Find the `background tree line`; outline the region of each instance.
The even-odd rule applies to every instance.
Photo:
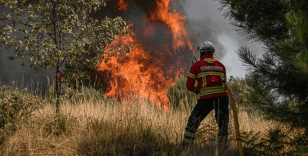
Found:
[[[291,141],[296,146],[306,146],[304,152],[308,152],[308,100],[307,96],[308,92],[308,53],[307,49],[308,41],[308,15],[306,10],[308,9],[308,1],[302,0],[269,0],[265,1],[253,0],[219,0],[221,6],[220,10],[225,9],[224,16],[230,20],[232,25],[234,25],[240,33],[246,40],[258,42],[264,44],[265,53],[262,59],[257,59],[247,47],[239,47],[237,53],[244,65],[249,67],[250,72],[247,76],[247,85],[252,88],[258,98],[250,98],[250,102],[262,112],[267,119],[279,121],[290,125],[290,132],[295,128],[305,128],[305,133],[295,138]],[[276,143],[280,142],[284,135],[279,135],[279,130],[275,130],[272,134],[276,137]],[[288,99],[275,105],[274,101],[279,96]],[[271,94],[267,94],[270,90],[274,90]]]

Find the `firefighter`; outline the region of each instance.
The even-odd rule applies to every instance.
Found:
[[[194,92],[198,96],[198,101],[195,107],[194,107],[188,120],[187,126],[185,129],[183,144],[183,148],[187,148],[187,145],[191,145],[194,141],[196,132],[202,120],[214,109],[215,111],[215,117],[219,127],[219,132],[217,136],[219,145],[226,145],[227,143],[229,116],[229,107],[228,109],[229,100],[228,93],[225,85],[226,81],[226,70],[224,65],[219,61],[214,59],[213,56],[215,49],[214,45],[210,41],[205,41],[199,45],[197,49],[200,54],[200,60],[193,64],[187,77],[186,87],[190,91]],[[197,79],[198,84],[195,88],[194,84]]]

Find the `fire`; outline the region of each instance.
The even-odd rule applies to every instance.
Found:
[[[122,97],[126,102],[138,97],[141,99],[148,99],[156,103],[160,109],[164,108],[165,112],[169,112],[169,101],[166,94],[169,87],[175,83],[175,78],[182,76],[186,70],[186,64],[183,60],[185,59],[182,54],[178,54],[185,48],[191,51],[195,55],[184,24],[185,18],[179,13],[169,11],[170,5],[169,0],[156,0],[156,7],[152,10],[148,12],[148,16],[144,17],[145,28],[141,34],[147,38],[151,38],[155,37],[155,32],[156,28],[149,23],[157,22],[162,23],[167,26],[172,37],[170,43],[162,43],[160,50],[144,45],[142,41],[138,39],[138,35],[134,32],[129,36],[118,36],[116,40],[111,44],[105,48],[104,60],[108,60],[99,63],[98,66],[99,67],[98,71],[103,71],[111,74],[107,96],[110,97]],[[126,55],[110,56],[110,49],[117,48],[118,45],[127,46],[132,44],[132,52]],[[129,4],[123,0],[107,0],[116,3],[119,10],[125,11]],[[154,51],[157,56],[151,56],[150,53]],[[173,59],[166,61],[165,59],[167,56]]]
[[[173,50],[177,50],[182,47],[189,46],[189,49],[193,51],[193,48],[191,43],[188,38],[188,34],[186,30],[184,25],[185,17],[180,14],[181,13],[175,12],[171,12],[169,11],[170,5],[170,1],[168,0],[157,0],[156,2],[157,6],[156,9],[151,12],[150,13],[148,19],[152,22],[161,22],[168,26],[172,32],[173,38]],[[196,55],[195,52],[194,55]]]
[[[117,3],[116,5],[115,3],[115,7],[119,8],[117,9],[121,11],[126,11],[127,9],[128,3],[124,0],[118,0]],[[107,0],[107,2],[114,1],[112,0]]]
[[[123,0],[119,0],[118,5],[118,9],[120,10],[122,10],[126,11],[127,9],[128,3]]]
[[[156,102],[161,110],[163,106],[166,111],[169,111],[169,101],[167,96],[166,91],[175,80],[164,78],[164,72],[161,70],[164,64],[160,59],[150,56],[148,52],[146,52],[140,44],[134,44],[133,45],[134,41],[137,41],[136,36],[133,32],[131,36],[120,36],[114,41],[114,45],[120,44],[125,45],[133,44],[132,49],[132,52],[127,55],[120,55],[116,57],[111,57],[109,56],[111,45],[106,49],[106,53],[104,55],[104,59],[109,61],[99,63],[99,71],[107,71],[111,73],[112,81],[110,81],[110,90],[107,94],[107,96],[112,97],[122,97],[129,101],[134,97],[138,97],[142,99],[148,99],[152,101]]]

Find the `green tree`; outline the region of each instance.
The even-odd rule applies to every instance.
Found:
[[[225,18],[229,17],[229,20],[232,20],[231,24],[238,28],[237,31],[240,31],[242,36],[245,36],[247,40],[258,41],[256,42],[261,42],[267,46],[271,45],[278,39],[285,38],[286,36],[285,32],[288,30],[284,27],[285,23],[284,14],[288,12],[292,9],[287,2],[283,2],[283,0],[269,0],[265,1],[255,0],[218,0],[223,5],[218,9],[221,10],[227,8],[223,15]]]
[[[3,12],[0,16],[2,26],[2,33],[0,37],[1,42],[5,44],[6,49],[14,49],[15,54],[10,56],[9,59],[19,58],[22,67],[24,64],[23,59],[27,57],[31,68],[37,66],[43,67],[47,70],[55,66],[57,71],[61,71],[63,66],[70,67],[71,71],[76,73],[74,76],[78,79],[87,76],[85,72],[79,69],[85,67],[96,69],[98,61],[103,61],[100,56],[105,52],[104,48],[114,40],[116,39],[117,35],[125,35],[131,32],[126,23],[120,16],[113,19],[107,17],[101,20],[94,19],[89,16],[90,12],[95,12],[106,5],[105,0],[39,0],[33,3],[26,0],[10,0],[12,1],[1,0],[0,5],[6,8],[10,8],[12,13]],[[57,105],[57,114],[59,111],[59,98],[61,91],[61,82],[60,87],[56,79]],[[99,55],[89,57],[93,53]],[[131,49],[127,48],[128,52]]]
[[[302,20],[289,17],[295,13],[308,8],[308,2],[303,0],[289,0],[291,1],[277,0],[262,1],[254,0],[221,0],[222,5],[221,10],[227,7],[224,15],[232,21],[233,25],[239,28],[238,31],[242,31],[242,35],[247,37],[245,39],[261,42],[265,45],[266,51],[262,59],[257,60],[255,55],[246,47],[240,47],[238,50],[239,57],[246,66],[251,66],[250,70],[253,71],[248,74],[249,81],[247,81],[256,92],[259,92],[265,96],[262,92],[266,90],[286,98],[289,104],[295,99],[305,103],[302,106],[308,105],[308,102],[306,98],[308,94],[308,75],[297,67],[306,67],[300,61],[296,61],[296,55],[298,59],[303,59],[300,52],[304,55],[305,49],[303,45],[307,45],[302,40],[304,34],[297,33],[300,30],[295,27],[300,26],[301,31],[308,27],[302,26],[304,22],[296,22],[299,21],[305,21],[306,13],[298,14]],[[284,107],[290,108],[281,104],[281,109],[277,108],[273,98],[262,98],[263,101],[253,101],[260,104],[260,109],[265,107],[272,110],[271,111],[265,110],[269,118],[273,118],[282,121],[297,124],[297,126],[301,126],[308,127],[308,123],[303,121],[305,113],[303,111],[302,118],[293,119],[300,113],[291,112]],[[294,114],[289,116],[285,114]],[[301,45],[298,44],[302,41]]]
[[[293,11],[286,14],[285,16],[287,20],[287,25],[286,25],[289,31],[289,40],[287,40],[276,43],[274,51],[285,60],[291,59],[290,58],[290,56],[293,56],[293,62],[298,69],[303,70],[304,74],[308,74],[308,54],[307,56],[308,50],[308,17],[307,12],[299,10],[297,11]]]
[[[308,125],[308,83],[307,60],[307,41],[308,34],[307,17],[308,1],[302,0],[269,0],[265,1],[253,0],[219,0],[222,5],[221,10],[227,8],[224,15],[232,20],[232,24],[238,28],[242,32],[241,35],[245,36],[248,41],[255,41],[265,44],[265,53],[262,58],[257,60],[255,55],[246,47],[239,47],[238,54],[245,66],[249,66],[250,72],[247,77],[247,83],[253,90],[258,98],[254,98],[249,101],[260,109],[268,120],[274,120],[291,125],[290,130],[294,128],[305,128],[305,132],[302,136],[301,134],[290,143],[293,147],[300,146],[299,144],[308,145]],[[277,102],[273,96],[268,96],[268,92],[287,99],[282,102]]]
[[[251,101],[256,101],[261,99],[259,98],[263,98],[256,94],[254,89],[248,85],[248,79],[246,76],[244,79],[237,77],[238,78],[234,78],[232,75],[229,80],[229,86],[233,89],[232,90],[235,100],[236,103],[241,107],[248,113],[249,117],[253,117],[260,116],[262,115],[262,111],[258,110],[255,104],[251,103]],[[267,94],[266,97],[271,98],[274,100],[276,100],[279,98],[275,95],[273,95],[268,91],[265,93]],[[232,82],[231,84],[230,82],[231,80]]]

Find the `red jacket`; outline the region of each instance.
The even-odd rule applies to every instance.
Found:
[[[225,85],[226,81],[226,71],[225,67],[222,63],[217,60],[213,59],[213,54],[206,54],[201,57],[200,61],[197,62],[193,64],[187,77],[187,80],[186,85],[187,89],[194,92],[199,91],[198,99],[202,100],[205,99],[216,97],[224,96],[228,96],[228,93]],[[194,86],[196,79],[198,83],[197,87]]]

